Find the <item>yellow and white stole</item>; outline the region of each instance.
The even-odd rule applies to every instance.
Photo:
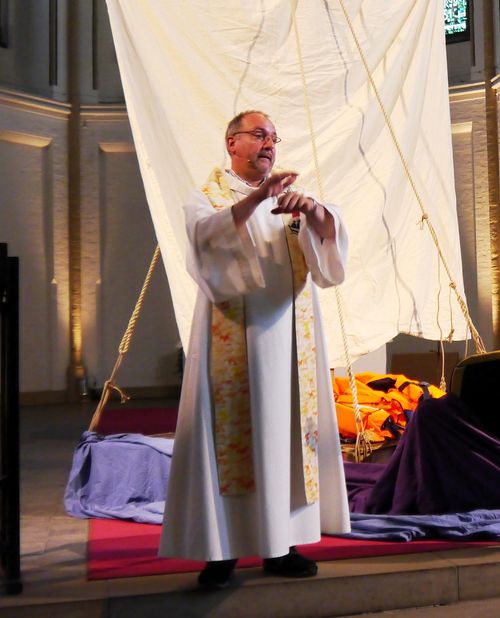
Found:
[[[221,495],[238,495],[250,493],[255,490],[255,485],[252,450],[251,411],[246,343],[244,297],[236,297],[229,300],[212,305],[211,377],[215,410],[215,443],[220,491]],[[297,354],[304,481],[305,494],[308,505],[316,502],[319,495],[318,470],[318,423],[314,321],[311,284],[306,263],[298,242],[298,229],[293,224],[293,215],[282,215],[293,273],[293,283],[296,345]],[[232,206],[234,202],[230,187],[221,168],[214,168],[202,190],[216,210]]]

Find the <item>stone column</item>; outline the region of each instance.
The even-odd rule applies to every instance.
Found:
[[[68,99],[71,110],[68,123],[68,176],[69,246],[70,339],[70,364],[68,370],[68,400],[73,401],[87,395],[87,387],[86,374],[82,359],[81,297],[81,211],[80,188],[80,44],[79,14],[77,3],[69,2],[67,6],[67,57]]]
[[[495,349],[500,349],[500,231],[499,162],[498,127],[498,114],[497,91],[494,85],[496,71],[495,62],[495,22],[496,18],[493,0],[484,0],[483,8],[484,54],[485,111],[486,115],[488,168],[488,185],[489,193],[492,269],[492,310],[493,342]]]

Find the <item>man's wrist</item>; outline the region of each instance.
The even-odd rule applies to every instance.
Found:
[[[313,198],[312,197],[308,197],[307,199],[309,204],[309,207],[306,212],[306,215],[310,215],[314,214],[319,206],[318,202]]]
[[[264,186],[265,185],[260,185],[253,193],[254,197],[256,198],[259,203],[264,200],[267,199],[268,195],[267,189],[263,188]]]

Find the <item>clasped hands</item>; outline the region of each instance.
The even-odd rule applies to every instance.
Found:
[[[317,205],[314,199],[305,196],[301,193],[290,189],[291,185],[295,182],[298,172],[285,171],[272,174],[257,190],[262,192],[264,198],[273,197],[277,197],[278,206],[271,211],[274,214],[279,214],[297,212],[302,212],[306,215],[314,211]]]

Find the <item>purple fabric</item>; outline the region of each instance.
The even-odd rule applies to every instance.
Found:
[[[391,515],[351,513],[351,524],[352,532],[345,536],[349,538],[372,540],[405,541],[428,539],[467,540],[500,540],[500,510],[493,510],[479,509],[474,511],[436,515]]]
[[[485,431],[482,423],[472,410],[454,395],[450,394],[440,399],[429,399],[422,402],[415,413],[388,464],[345,464],[351,511],[355,512],[379,514],[419,514],[423,515],[453,513],[483,509],[500,509],[500,439]]]
[[[352,532],[347,537],[370,540],[409,541],[422,538],[466,540],[500,539],[500,441],[483,430],[480,420],[462,402],[451,394],[441,399],[422,401],[388,464],[344,463],[350,503]],[[106,436],[86,431],[76,449],[64,499],[67,512],[76,517],[116,518],[158,524],[162,522],[166,490],[174,439],[148,437],[138,434],[121,434]]]
[[[105,436],[92,432],[84,432],[74,454],[72,467],[64,496],[64,505],[67,513],[80,518],[92,517],[126,519],[144,523],[161,523],[165,504],[166,487],[169,474],[173,443],[173,439],[146,436],[139,434],[118,434]]]

